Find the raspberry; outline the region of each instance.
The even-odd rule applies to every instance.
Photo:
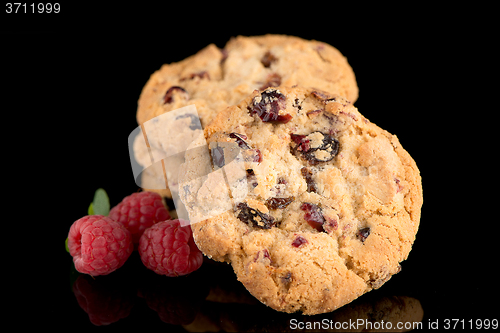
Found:
[[[171,277],[189,274],[199,268],[203,261],[203,255],[194,242],[192,231],[189,225],[181,227],[179,218],[175,220],[169,220],[158,223],[154,225],[145,231],[140,239],[139,248],[139,252],[142,261],[146,267],[158,274],[165,275]]]
[[[77,271],[94,276],[109,274],[122,266],[133,251],[133,246],[130,233],[122,224],[102,215],[88,215],[74,222],[70,229],[68,237],[68,247],[71,254]]]
[[[143,192],[135,193],[124,198],[122,202],[112,208],[109,214],[110,218],[121,223],[129,230],[132,235],[132,240],[134,244],[138,244],[141,236],[146,229],[158,222],[170,219],[170,215],[168,211],[165,207],[159,194],[152,192],[145,191]]]

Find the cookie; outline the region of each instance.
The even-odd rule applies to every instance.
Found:
[[[194,55],[176,63],[167,64],[153,74],[142,90],[138,103],[137,120],[139,124],[166,112],[195,103],[204,128],[214,118],[218,111],[237,103],[256,89],[281,85],[290,86],[300,83],[303,87],[311,87],[339,94],[354,102],[358,96],[358,89],[353,70],[348,63],[346,58],[334,47],[322,42],[305,40],[298,37],[282,35],[267,35],[250,37],[239,36],[230,40],[222,50],[212,43]]]
[[[347,60],[338,50],[328,44],[312,40],[305,40],[298,37],[282,35],[266,35],[250,37],[239,36],[230,40],[222,50],[212,43],[194,55],[176,63],[166,64],[152,75],[142,90],[138,103],[137,120],[140,125],[162,114],[191,104],[195,104],[203,129],[209,124],[218,112],[231,105],[235,105],[254,90],[281,85],[292,86],[299,83],[303,86],[323,90],[342,95],[352,102],[358,98],[358,89],[354,73]],[[163,177],[160,171],[155,173],[153,169],[148,177],[154,179]],[[136,152],[136,155],[148,156],[143,152]],[[170,196],[168,189],[161,194]],[[139,160],[142,165],[147,165],[147,161]]]
[[[254,297],[275,310],[292,313],[298,311],[308,315],[330,312],[350,302],[370,290],[379,288],[401,269],[400,262],[407,258],[418,230],[422,200],[421,178],[415,162],[402,147],[397,138],[368,120],[345,98],[318,90],[295,87],[278,87],[254,92],[237,105],[221,111],[204,132],[210,151],[190,150],[186,155],[185,171],[179,187],[180,195],[190,214],[210,218],[193,220],[192,228],[196,244],[204,254],[215,260],[231,263],[237,277]],[[213,160],[207,167],[212,170],[196,174],[208,154]],[[233,173],[234,166],[240,166],[243,173]]]

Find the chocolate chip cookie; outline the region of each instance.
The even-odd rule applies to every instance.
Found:
[[[222,50],[212,43],[194,55],[176,63],[166,64],[152,75],[144,87],[138,102],[137,120],[140,125],[149,120],[162,114],[191,104],[195,105],[203,127],[207,126],[218,112],[229,106],[239,102],[254,90],[281,85],[292,86],[299,83],[303,86],[327,91],[344,96],[353,103],[358,98],[358,89],[354,73],[347,60],[337,49],[325,43],[312,40],[305,40],[298,37],[282,35],[266,35],[249,37],[239,36],[230,40]],[[151,169],[143,174],[145,184],[158,182],[155,180],[163,178],[162,173]],[[168,189],[164,191],[152,190],[170,196]],[[147,152],[135,152],[139,156],[147,156]],[[147,166],[147,162],[137,158],[140,164]]]
[[[290,313],[300,311],[309,315],[333,311],[371,290],[379,288],[401,269],[400,262],[407,258],[418,230],[422,200],[421,176],[414,160],[402,147],[397,138],[368,120],[346,98],[316,89],[295,87],[273,87],[262,90],[256,90],[241,102],[220,112],[204,132],[210,150],[204,154],[211,156],[211,174],[228,169],[210,181],[189,173],[196,168],[199,156],[186,154],[184,186],[180,186],[180,195],[189,211],[215,212],[214,216],[191,224],[196,245],[210,258],[231,263],[239,281],[260,301],[276,310]],[[234,160],[244,169],[233,183],[226,186],[230,177],[228,171]],[[244,187],[243,196],[239,191]]]

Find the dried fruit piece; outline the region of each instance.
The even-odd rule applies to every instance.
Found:
[[[245,162],[255,162],[259,163],[262,162],[262,154],[259,149],[248,149],[242,154]]]
[[[163,98],[163,104],[168,104],[172,102],[173,102],[174,94],[182,96],[183,98],[187,100],[189,99],[189,95],[186,90],[181,87],[177,86],[171,86],[166,92]]]
[[[296,150],[306,152],[310,149],[310,143],[309,139],[307,139],[306,135],[303,135],[291,134],[291,138],[296,144],[297,145]]]
[[[236,139],[236,142],[241,149],[245,150],[242,154],[244,161],[249,162],[256,162],[260,163],[262,160],[262,154],[259,149],[254,148],[252,149],[249,144],[245,141],[247,138],[247,136],[242,134],[236,133],[230,133],[229,136],[231,138]]]
[[[234,138],[238,144],[239,147],[243,149],[248,149],[252,148],[243,140],[247,140],[247,136],[242,134],[236,133],[230,133],[229,136],[230,138]]]
[[[293,279],[292,274],[289,270],[285,275],[281,277],[281,280],[285,287],[286,288],[288,289],[290,287],[290,283],[291,283]]]
[[[404,189],[404,186],[400,184],[400,180],[396,178],[394,178],[394,179],[396,183],[397,188],[397,192],[395,193],[398,193]]]
[[[311,162],[317,163],[318,162],[325,162],[330,160],[334,158],[337,154],[339,149],[339,145],[338,141],[328,134],[317,131],[312,133],[308,136],[310,143],[310,149],[304,154],[306,158],[312,164]]]
[[[363,228],[359,230],[356,236],[357,236],[357,238],[363,242],[367,239],[366,238],[370,235],[370,229],[368,226],[367,228]]]
[[[258,89],[263,90],[270,87],[278,87],[281,83],[281,77],[279,74],[275,73],[271,73],[266,78],[266,82],[265,80],[264,84]]]
[[[251,208],[245,203],[238,203],[237,208],[240,212],[237,217],[239,219],[243,222],[249,224],[251,223],[254,227],[265,229],[269,229],[274,226],[275,222],[273,217],[267,214],[262,213],[255,209]]]
[[[278,184],[282,184],[286,185],[288,183],[286,179],[282,178],[279,178],[278,180]]]
[[[324,231],[323,228],[323,224],[325,223],[325,219],[322,214],[321,210],[317,205],[310,203],[303,203],[300,208],[307,213],[304,214],[304,219],[308,222],[310,226],[314,228],[318,231]]]
[[[263,66],[267,68],[271,66],[271,64],[277,60],[277,58],[269,51],[267,51],[261,59],[261,64],[262,62]]]
[[[256,263],[260,256],[263,259],[269,259],[270,262],[271,260],[271,258],[269,253],[267,249],[263,249],[263,250],[257,252],[257,253],[254,259],[254,263],[255,261]],[[262,257],[261,255],[262,252]]]
[[[185,78],[181,78],[180,81],[183,81],[189,79],[191,80],[197,77],[201,79],[210,79],[209,73],[206,71],[201,71],[199,72],[190,74],[189,76]]]
[[[283,198],[271,198],[267,200],[266,201],[265,205],[270,209],[282,209],[287,207],[290,203],[294,201],[295,197],[291,196],[293,197]]]
[[[317,193],[317,188],[312,178],[312,173],[309,168],[304,167],[301,169],[301,173],[304,178],[305,178],[307,185],[307,192],[310,192]]]
[[[286,96],[281,93],[277,90],[273,89],[266,89],[261,95],[254,98],[252,104],[247,107],[251,114],[257,113],[257,114],[263,122],[286,123],[292,119],[292,116],[289,114],[280,115],[280,111],[285,109]]]
[[[336,219],[327,216],[325,217],[326,221],[323,225],[323,229],[328,233],[331,233],[338,228],[338,223]]]
[[[254,189],[258,185],[257,178],[253,170],[254,169],[247,169],[246,172],[247,183],[251,185]]]
[[[296,145],[293,149],[294,153],[300,152],[302,157],[311,165],[315,165],[321,162],[326,162],[331,160],[338,154],[339,148],[339,142],[330,135],[317,131],[316,131],[308,135],[303,135],[291,134],[291,138]]]
[[[304,244],[308,243],[307,239],[300,235],[295,238],[296,239],[292,242],[292,246],[297,247],[297,248],[303,245]]]

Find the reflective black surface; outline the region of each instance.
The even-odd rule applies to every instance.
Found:
[[[141,266],[139,255],[135,252],[125,266],[113,274],[93,278],[87,275],[70,272],[75,312],[80,312],[81,323],[90,326],[109,326],[115,328],[125,325],[144,325],[148,327],[161,327],[189,331],[299,331],[309,328],[313,328],[326,331],[335,331],[355,328],[357,329],[384,328],[418,328],[423,319],[424,311],[420,301],[415,297],[376,292],[369,294],[334,312],[312,316],[276,312],[257,301],[237,280],[230,266],[207,259],[199,270],[187,276],[172,278],[158,275]]]
[[[136,189],[128,156],[127,137],[137,125],[135,118],[138,97],[149,76],[163,64],[181,60],[213,42],[221,48],[231,36],[282,33],[320,40],[334,45],[345,55],[355,72],[361,94],[354,105],[372,122],[397,135],[402,145],[416,161],[422,175],[424,199],[421,222],[414,246],[401,271],[379,289],[371,292],[335,312],[317,317],[340,321],[365,316],[373,321],[401,310],[417,317],[422,309],[422,331],[432,328],[446,329],[447,320],[458,319],[458,328],[469,328],[469,321],[498,319],[498,284],[496,275],[498,255],[495,173],[496,140],[484,140],[485,126],[495,107],[482,108],[478,103],[490,97],[482,91],[476,91],[479,83],[491,81],[490,71],[478,67],[485,61],[468,55],[484,55],[479,46],[492,43],[483,39],[491,29],[480,29],[466,19],[470,13],[459,14],[434,8],[383,8],[378,2],[374,8],[328,8],[313,2],[304,6],[262,5],[248,12],[226,15],[217,7],[218,14],[179,2],[178,8],[154,8],[127,6],[122,8],[62,7],[63,19],[32,15],[2,18],[1,23],[10,34],[2,34],[2,110],[4,130],[3,163],[8,169],[4,174],[4,191],[9,199],[4,201],[3,237],[15,245],[4,245],[3,283],[8,307],[5,322],[24,327],[70,331],[142,331],[151,328],[167,332],[178,330],[211,331],[291,330],[290,319],[304,322],[313,318],[277,313],[254,301],[237,282],[228,266],[222,274],[214,263],[206,263],[191,276],[174,280],[158,276],[144,268],[136,253],[120,270],[105,277],[92,278],[71,274],[72,260],[63,247],[70,225],[85,214],[96,189],[102,187],[108,192],[112,207]],[[98,307],[82,306],[85,299],[96,299]],[[489,77],[481,79],[468,77],[482,73]],[[225,302],[218,302],[217,293],[227,297]],[[98,328],[92,321],[110,324]],[[93,309],[99,314],[95,317],[89,316]]]

